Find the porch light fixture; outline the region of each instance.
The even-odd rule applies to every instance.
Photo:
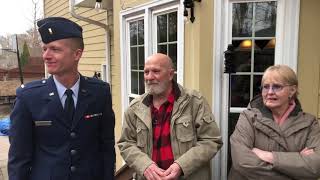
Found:
[[[95,7],[95,9],[99,11],[100,10],[102,9],[102,0],[96,0]]]
[[[195,21],[194,10],[194,1],[199,2],[201,2],[201,0],[184,0],[183,5],[184,3],[184,11],[183,15],[187,18],[189,13],[188,14],[188,9],[190,9],[190,21],[193,23]]]

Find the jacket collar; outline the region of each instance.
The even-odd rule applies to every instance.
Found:
[[[250,108],[257,108],[263,115],[263,116],[267,117],[271,119],[273,119],[271,110],[266,107],[263,103],[263,99],[261,94],[256,96],[250,101],[250,102],[248,106]],[[298,99],[295,99],[295,101],[296,105],[294,109],[290,114],[288,118],[291,116],[297,116],[299,112],[303,112],[302,111],[301,105]]]
[[[138,118],[141,119],[148,128],[148,129],[152,129],[151,113],[150,108],[150,96],[147,92],[139,97],[133,100],[130,106]],[[173,82],[173,86],[176,97],[175,100],[172,113],[172,117],[174,117],[179,112],[182,107],[184,107],[187,102],[188,96],[183,87],[174,81]],[[171,119],[171,124],[174,119],[172,118]]]
[[[285,138],[300,130],[309,127],[313,121],[308,121],[305,117],[301,107],[301,105],[297,98],[295,101],[297,106],[290,114],[287,121],[280,127],[275,123],[273,119],[272,112],[264,105],[262,99],[262,95],[255,97],[249,104],[248,108],[254,112],[254,117],[253,125],[262,132],[280,144],[284,149],[288,150],[288,145]]]
[[[181,95],[181,91],[179,87],[178,83],[173,80],[172,82],[173,86],[172,87],[174,92],[175,100],[176,102],[177,100]],[[142,103],[146,105],[146,106],[150,106],[152,102],[152,95],[148,94],[145,94],[147,95],[143,98]]]
[[[70,128],[70,123],[69,123],[64,120],[62,103],[61,102],[52,76],[50,76],[47,80],[43,80],[43,83],[47,83],[47,88],[46,92],[43,97],[44,100],[48,101],[48,108],[49,106],[52,111],[52,115],[53,113],[61,123]],[[82,117],[83,117],[86,110],[90,101],[94,101],[94,99],[92,98],[88,98],[91,94],[89,90],[88,89],[88,83],[86,77],[80,75],[80,84],[77,103],[74,119],[71,126],[72,129],[77,125],[81,118]]]

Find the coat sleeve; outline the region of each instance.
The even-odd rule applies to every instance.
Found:
[[[31,114],[28,109],[22,96],[22,94],[17,91],[17,96],[13,110],[10,116],[11,123],[10,125],[9,138],[10,144],[8,162],[8,175],[10,180],[28,180],[30,177],[33,147],[33,129],[32,118]]]
[[[136,124],[137,118],[134,114],[130,108],[129,107],[124,114],[124,118],[123,123],[121,136],[118,142],[118,146],[121,154],[126,163],[132,168],[139,174],[143,176],[143,174],[146,168],[152,164],[153,162],[148,155],[139,148],[137,144],[137,135]],[[150,138],[149,134],[145,134],[146,138]],[[147,146],[147,142],[143,145]],[[148,148],[146,147],[140,147],[143,148]]]
[[[290,179],[285,175],[278,172],[274,170],[272,164],[267,163],[261,160],[251,151],[254,146],[255,137],[254,136],[254,129],[249,116],[245,113],[241,113],[234,131],[230,138],[231,154],[232,158],[233,168],[239,173],[246,177],[247,179],[252,180],[257,179],[262,176],[278,177],[282,177],[282,179]]]
[[[197,107],[193,107],[195,114],[194,118],[196,135],[196,141],[195,146],[192,147],[179,157],[175,162],[177,162],[183,171],[184,177],[188,177],[191,174],[196,171],[200,168],[205,164],[210,162],[210,161],[222,146],[222,141],[219,128],[216,123],[212,114],[211,109],[209,105],[202,95],[199,99],[194,99],[199,102],[197,102]]]
[[[115,122],[115,118],[114,113],[112,107],[112,100],[109,86],[107,86],[107,90],[106,91],[107,93],[105,103],[106,103],[105,108],[105,110],[103,114],[104,118],[103,117],[101,123],[100,136],[101,140],[100,141],[102,145],[103,156],[104,160],[104,180],[113,180],[114,178],[115,166],[115,156],[116,158],[115,151],[115,139],[114,132]]]
[[[301,179],[306,179],[313,178],[315,179],[320,177],[320,129],[318,121],[314,117],[314,120],[310,128],[310,132],[306,143],[306,147],[314,148],[314,153],[310,155],[302,155],[298,152],[273,152],[274,158],[274,169],[284,173],[294,178]]]

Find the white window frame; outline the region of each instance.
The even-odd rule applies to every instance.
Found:
[[[224,90],[228,89],[228,75],[223,73],[224,67],[224,53],[223,53],[231,42],[232,33],[231,10],[231,2],[262,2],[267,0],[214,0],[214,36],[214,45],[213,50],[214,54],[213,65],[214,74],[212,86],[212,92],[214,96],[212,101],[213,109],[212,109],[220,127],[222,138],[224,145],[221,150],[215,158],[214,165],[214,180],[227,180],[227,171],[228,133],[228,106],[226,100],[228,97],[228,93],[224,93]],[[275,64],[286,64],[297,72],[298,45],[299,21],[300,7],[300,0],[275,0],[277,3],[277,14],[276,35]]]
[[[104,80],[102,81],[107,82],[107,65],[105,64],[101,64],[101,80]]]
[[[127,99],[131,98],[129,97],[134,98],[138,96],[138,95],[129,93],[131,92],[131,62],[130,64],[131,51],[129,48],[126,52],[126,56],[127,62],[125,65],[126,65],[127,73],[126,80],[128,89],[127,90]],[[138,15],[126,19],[126,37],[129,37],[129,24],[136,21],[143,20],[145,16],[143,15]],[[125,46],[128,47],[130,47],[130,39],[127,39],[126,42]],[[143,42],[145,43],[145,41]],[[144,45],[145,48],[145,44]]]
[[[178,32],[179,32],[179,6],[178,4],[173,6],[172,6],[155,10],[152,13],[152,31],[155,32],[156,32],[157,28],[157,16],[173,12],[177,11],[177,20]],[[181,49],[179,49],[179,43],[183,37],[180,37],[180,40],[179,37],[183,34],[181,33],[177,33],[177,65],[176,69],[177,69],[176,73],[177,75],[177,79],[178,83],[183,84],[183,61],[179,60],[179,57],[181,53]],[[153,32],[152,37],[153,42],[152,45],[153,45],[152,50],[153,53],[157,52],[157,34]]]
[[[177,56],[177,79],[178,83],[183,84],[183,76],[184,42],[184,31],[183,8],[183,2],[175,0],[153,0],[153,1],[137,6],[131,8],[120,12],[120,44],[121,54],[120,52],[121,60],[121,74],[122,80],[121,82],[122,114],[124,113],[125,109],[129,104],[129,92],[131,88],[130,73],[130,67],[128,67],[130,61],[129,57],[130,57],[127,43],[129,42],[126,30],[128,21],[139,18],[144,18],[144,27],[145,55],[145,59],[149,56],[156,52],[156,48],[154,47],[156,42],[154,33],[152,33],[154,26],[153,22],[156,14],[158,13],[169,12],[175,9],[177,10],[178,31]]]

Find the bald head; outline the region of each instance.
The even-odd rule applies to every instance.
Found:
[[[144,76],[146,88],[148,93],[153,95],[155,97],[167,97],[167,95],[171,92],[172,86],[172,81],[174,76],[174,72],[173,65],[171,58],[164,54],[158,53],[148,57],[146,60],[144,68]]]
[[[160,65],[164,68],[170,70],[174,69],[172,59],[168,56],[164,54],[160,53],[157,53],[152,55],[147,58],[145,64],[156,63]]]

